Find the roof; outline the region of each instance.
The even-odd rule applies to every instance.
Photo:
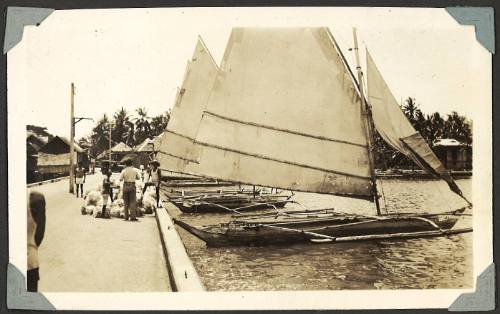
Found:
[[[111,152],[114,153],[120,153],[129,152],[133,151],[133,149],[129,147],[129,146],[122,142],[120,142],[113,147],[111,148]],[[99,159],[106,158],[109,153],[109,149],[100,153],[96,158]]]
[[[142,143],[138,144],[135,148],[135,150],[140,152],[145,151],[152,151],[152,146],[148,144],[153,143],[153,140],[148,138],[146,138]]]
[[[451,139],[445,138],[447,139],[439,139],[434,142],[434,146],[445,146],[452,147],[461,146],[465,146],[468,144],[462,143],[460,142],[455,139]]]
[[[28,130],[26,139],[28,147],[30,147],[36,152],[38,152],[43,146],[47,144],[48,141],[44,138],[36,135],[35,133],[29,131]]]
[[[152,139],[147,138],[141,143],[135,147],[135,150],[139,152],[152,152],[153,150],[153,146],[148,144],[153,144],[154,146],[154,150],[157,150],[159,147],[161,138],[162,138],[164,132],[162,132],[162,133]]]
[[[122,142],[119,143],[115,145],[115,146],[111,148],[111,152],[129,152],[133,150],[133,149],[124,143]]]
[[[160,142],[162,138],[162,137],[165,132],[163,132],[157,136],[154,139],[153,137],[153,142],[156,148],[158,148],[159,144],[160,146]]]
[[[65,153],[69,152],[70,141],[66,138],[61,136],[55,136],[48,142],[39,150],[46,153],[53,153],[57,154],[61,153]],[[83,149],[75,142],[74,143],[74,150],[79,153],[83,153]],[[63,146],[67,146],[65,147],[61,147]]]
[[[79,145],[79,144],[74,141],[73,144],[74,142],[74,147],[75,151],[80,152],[80,153],[84,151],[83,150]],[[70,144],[70,140],[65,137],[59,136],[55,136],[58,137],[65,143],[69,146]]]

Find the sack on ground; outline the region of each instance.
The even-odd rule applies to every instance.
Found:
[[[102,211],[103,201],[103,199],[100,191],[93,190],[91,191],[87,191],[84,198],[84,204],[81,211],[82,214],[95,215]]]

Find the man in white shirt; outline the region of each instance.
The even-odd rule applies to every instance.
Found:
[[[148,182],[145,183],[143,190],[144,195],[148,186],[153,186],[155,187],[156,197],[156,207],[159,208],[161,179],[161,171],[159,168],[160,164],[157,160],[153,160],[151,163],[151,167],[148,173],[148,178],[149,176]]]
[[[136,189],[135,180],[140,180],[141,178],[138,170],[132,166],[132,159],[128,158],[124,160],[126,167],[122,171],[120,175],[120,181],[123,181],[123,188],[124,212],[124,220],[129,220],[129,208],[130,210],[130,221],[137,221],[136,216]]]

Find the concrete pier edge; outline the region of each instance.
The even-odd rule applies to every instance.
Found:
[[[170,216],[165,208],[163,206],[155,209],[155,215],[159,231],[164,254],[173,291],[177,292],[200,291],[205,291],[205,288],[191,260],[188,255],[185,247],[178,233]],[[172,204],[170,203],[162,203],[165,204]]]
[[[27,185],[28,188],[35,186],[39,186],[44,184],[56,182],[69,178],[69,176],[63,176],[65,177],[61,177],[47,180],[44,181],[36,182],[28,184]]]

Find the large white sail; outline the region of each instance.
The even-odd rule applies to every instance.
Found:
[[[463,194],[452,178],[449,172],[437,157],[422,136],[415,130],[402,111],[374,62],[368,51],[366,50],[368,83],[368,100],[371,106],[372,117],[374,122],[375,127],[385,142],[411,159],[422,169],[429,173],[441,178],[447,182],[451,190],[463,197]]]
[[[160,163],[160,169],[181,173],[190,174],[197,172],[198,146],[194,141],[203,111],[218,70],[217,66],[203,42],[199,37],[192,59],[188,63],[182,86],[178,91],[175,104],[172,110],[170,119],[168,126],[160,140],[157,157]]]
[[[372,187],[367,142],[359,96],[352,80],[335,48],[327,28],[239,28],[232,31],[225,54],[197,134],[196,141],[201,147],[199,165],[197,174],[231,181],[303,191],[333,194],[372,199]]]

